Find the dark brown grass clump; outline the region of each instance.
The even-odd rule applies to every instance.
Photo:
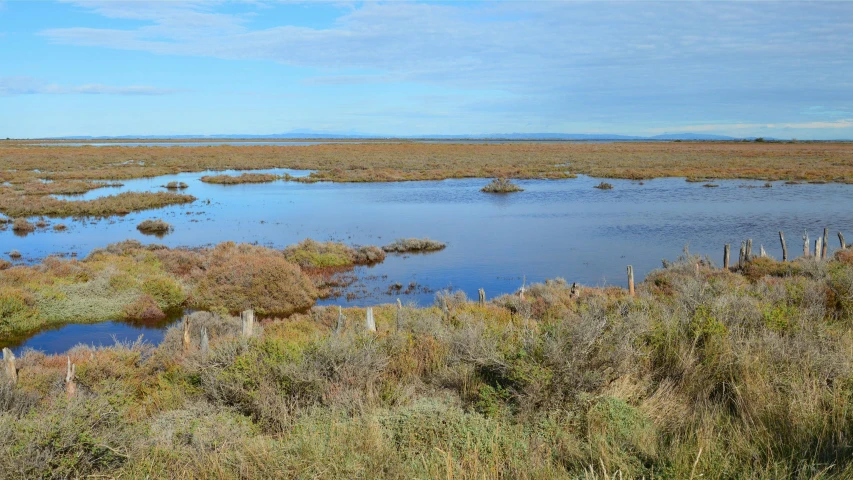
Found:
[[[36,227],[35,225],[31,223],[25,218],[16,218],[13,223],[12,230],[17,233],[29,233],[35,231]]]
[[[162,234],[169,233],[173,229],[172,225],[165,221],[161,219],[151,220],[153,219],[149,219],[141,222],[136,228],[141,232],[145,234]]]
[[[523,191],[523,189],[506,178],[496,178],[489,183],[481,189],[482,192],[493,193],[507,193],[518,192]]]
[[[184,189],[188,188],[188,185],[184,182],[174,181],[170,181],[172,182],[169,182],[165,185],[163,185],[164,188],[171,189]]]
[[[594,186],[594,188],[602,190],[609,190],[614,188],[612,184],[605,182],[600,182],[599,184]]]
[[[396,239],[393,243],[383,246],[382,248],[385,252],[394,253],[419,252],[426,252],[442,250],[447,246],[444,243],[426,238],[421,239],[415,238],[407,238],[405,239]]]

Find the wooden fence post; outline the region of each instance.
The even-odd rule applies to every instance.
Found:
[[[809,239],[808,235],[806,231],[804,231],[803,240],[804,244],[803,245],[804,257],[808,258],[810,256],[809,245]]]
[[[183,332],[182,343],[184,352],[189,351],[191,342],[190,335],[190,320],[189,316],[184,316],[183,321]]]
[[[627,268],[628,282],[629,289],[629,293],[630,297],[635,295],[634,273],[633,268],[630,264]]]
[[[725,244],[724,247],[724,252],[723,265],[724,269],[729,269],[730,263],[730,244]]]
[[[783,262],[787,261],[788,257],[787,252],[787,248],[783,231],[779,231],[779,235],[781,243],[783,255],[782,260]]]
[[[485,305],[486,298],[484,289],[480,288],[478,291],[479,299],[479,305],[481,306]]]
[[[814,250],[815,254],[814,256],[816,261],[820,261],[821,259],[821,247],[822,237],[818,237],[815,241],[815,248]]]
[[[253,309],[249,309],[241,312],[242,332],[243,337],[251,337],[253,333],[254,319],[254,313]]]
[[[201,330],[200,349],[203,354],[207,354],[209,350],[209,338],[207,328],[203,326]]]
[[[745,262],[746,248],[746,242],[742,241],[739,253],[739,256],[738,267],[741,268],[743,267]]]
[[[370,332],[376,332],[376,328],[374,316],[372,307],[367,307],[366,314],[365,329]]]
[[[344,316],[342,312],[342,308],[343,307],[339,306],[339,312],[336,326],[335,333],[339,334],[342,333],[345,327],[345,320]]]
[[[767,256],[764,248],[762,243],[762,245],[760,245],[760,256],[761,258],[765,258]]]
[[[570,293],[570,298],[575,298],[579,297],[580,292],[580,288],[578,287],[576,282],[573,282]]]
[[[822,243],[821,258],[825,259],[827,257],[828,249],[828,228],[824,228]]]
[[[750,261],[751,261],[753,257],[752,252],[752,239],[748,239],[746,244],[745,261],[749,262]]]
[[[839,239],[840,243],[840,247],[842,250],[846,249],[846,245],[843,233],[839,231],[838,234]]]
[[[7,380],[14,386],[17,382],[17,372],[14,353],[8,348],[3,348],[3,357],[4,369]]]
[[[396,324],[396,330],[401,332],[403,320],[403,307],[400,299],[398,298],[397,297],[397,301]]]
[[[67,398],[73,398],[76,394],[77,390],[77,386],[75,380],[76,369],[76,365],[71,363],[70,356],[67,356],[67,367],[66,371],[65,382],[66,392]]]

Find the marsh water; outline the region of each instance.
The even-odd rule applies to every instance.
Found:
[[[206,172],[125,181],[122,187],[101,188],[73,198],[86,199],[128,191],[156,191],[169,181],[182,181],[190,185],[184,192],[199,198],[193,203],[98,220],[49,219],[69,226],[65,232],[41,229],[22,238],[8,229],[0,233],[3,256],[14,248],[23,254],[23,262],[34,262],[50,254],[73,255],[82,258],[95,248],[130,238],[172,247],[210,245],[224,241],[249,242],[280,248],[308,238],[339,241],[356,245],[383,245],[401,237],[428,237],[448,243],[445,250],[425,255],[391,255],[380,265],[355,269],[359,280],[340,297],[323,300],[319,304],[366,305],[393,302],[399,297],[404,303],[430,304],[437,289],[461,289],[475,299],[479,288],[484,288],[489,298],[518,290],[522,285],[557,277],[589,286],[626,285],[626,265],[633,265],[638,281],[665,259],[675,259],[687,245],[692,253],[708,254],[718,265],[722,260],[723,244],[731,244],[735,260],[741,240],[752,238],[756,253],[762,244],[770,256],[782,257],[777,232],[784,229],[792,257],[801,254],[803,230],[808,230],[812,242],[827,226],[831,232],[831,251],[837,248],[836,231],[853,232],[853,186],[771,183],[738,180],[714,182],[720,186],[711,189],[676,178],[643,181],[611,180],[613,190],[593,189],[601,180],[582,176],[576,179],[518,181],[524,192],[500,195],[479,192],[488,179],[465,179],[393,183],[304,183],[281,181],[266,184],[212,185],[199,181]],[[36,335],[18,346],[59,352],[79,342],[112,343],[112,335],[121,340],[134,339],[141,333],[155,344],[167,323],[149,327],[115,322],[109,324],[68,326]],[[142,235],[135,226],[147,218],[162,218],[174,225],[174,232],[161,238]],[[303,176],[310,172],[276,169],[263,172]],[[393,284],[402,284],[403,292],[388,290]]]

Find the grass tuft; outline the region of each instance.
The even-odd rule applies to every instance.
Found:
[[[506,193],[519,192],[524,190],[517,185],[513,183],[508,179],[504,178],[496,178],[486,185],[481,189],[482,192],[493,193]]]

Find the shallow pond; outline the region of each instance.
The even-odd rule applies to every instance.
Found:
[[[782,257],[777,232],[784,229],[791,257],[801,255],[803,230],[808,230],[812,242],[827,226],[831,233],[830,252],[838,246],[836,231],[848,232],[853,238],[853,185],[774,184],[766,189],[763,181],[717,181],[717,189],[678,179],[662,179],[643,181],[611,180],[613,191],[592,188],[601,180],[582,176],[576,179],[517,181],[526,191],[505,195],[480,193],[486,179],[360,184],[278,182],[228,186],[204,184],[198,179],[208,172],[126,181],[123,187],[98,189],[76,198],[90,198],[126,191],[156,190],[169,181],[184,181],[190,186],[183,191],[199,198],[195,203],[100,220],[51,219],[68,225],[68,231],[40,230],[21,238],[8,230],[0,232],[0,251],[19,250],[29,262],[54,253],[85,255],[92,249],[130,238],[173,246],[199,246],[230,240],[282,247],[307,238],[342,241],[349,244],[382,245],[401,237],[428,237],[448,243],[446,250],[426,255],[391,255],[380,265],[355,269],[361,280],[350,288],[351,296],[324,300],[321,304],[365,305],[392,302],[399,296],[403,302],[432,303],[435,289],[462,289],[473,299],[482,287],[490,298],[515,291],[523,284],[558,277],[588,285],[626,285],[626,265],[633,264],[638,281],[664,259],[675,259],[688,244],[692,253],[708,254],[719,265],[724,244],[731,243],[735,261],[741,240],[753,238],[755,253],[762,243],[770,256]],[[174,232],[160,239],[140,234],[135,227],[141,220],[161,217],[175,226]],[[413,282],[418,285],[410,294],[388,294],[389,286],[397,282],[406,289]],[[309,173],[279,169],[266,172],[305,175]],[[75,337],[87,342],[85,332]],[[25,345],[36,345],[37,336]]]

